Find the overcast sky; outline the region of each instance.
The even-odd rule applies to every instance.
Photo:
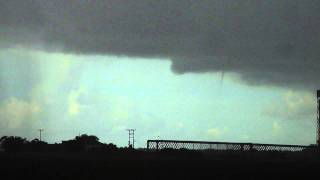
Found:
[[[260,1],[249,0],[241,1],[231,0],[227,1],[209,0],[198,1],[188,0],[181,1],[173,0],[150,1],[146,0],[127,1],[121,0],[90,1],[84,0],[71,1],[57,0],[16,0],[0,1],[0,135],[20,135],[31,139],[38,136],[37,129],[44,128],[44,140],[51,142],[57,142],[84,133],[97,135],[103,142],[113,142],[120,146],[125,146],[127,142],[126,128],[137,128],[136,137],[138,146],[145,146],[147,139],[173,139],[295,144],[310,144],[316,142],[316,112],[315,91],[318,87],[320,74],[319,50],[320,40],[320,2],[309,0],[304,1],[294,0]]]

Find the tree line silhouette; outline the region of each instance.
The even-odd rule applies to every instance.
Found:
[[[182,148],[180,149],[165,148],[167,149],[145,151],[144,149],[134,149],[131,147],[118,147],[112,143],[103,143],[99,141],[99,138],[93,135],[82,134],[72,139],[52,144],[36,139],[29,141],[25,138],[14,136],[4,136],[0,138],[0,152],[2,151],[10,153],[23,152],[51,152],[55,153],[82,152],[100,152],[104,154],[108,154],[115,157],[128,157],[135,156],[148,157],[175,158],[199,158],[203,157],[211,159],[236,160],[267,160],[265,159],[272,160],[305,159],[320,160],[320,151],[318,147],[309,148],[299,152],[273,151],[265,152],[261,152],[253,150],[249,151],[221,150],[194,150]],[[134,152],[133,154],[127,152]]]
[[[116,145],[111,143],[107,144],[99,142],[99,138],[92,135],[84,134],[77,136],[73,139],[61,142],[61,143],[50,144],[44,141],[41,141],[37,138],[30,141],[24,138],[17,136],[4,136],[0,138],[0,147],[2,151],[9,152],[73,152],[96,151],[115,151],[120,149]]]
[[[265,176],[267,171],[269,175],[282,173],[283,177],[304,175],[300,172],[306,171],[309,174],[316,174],[320,166],[320,152],[316,148],[312,148],[299,152],[280,152],[276,151],[272,152],[250,151],[214,150],[167,149],[153,150],[136,149],[118,147],[114,144],[110,143],[101,143],[97,137],[92,135],[82,134],[72,139],[53,144],[35,139],[30,141],[24,138],[16,136],[4,136],[0,138],[0,147],[1,151],[6,151],[0,153],[0,178],[7,177],[10,179],[41,179],[100,179],[108,177],[113,179],[189,179],[193,176],[199,179],[199,176],[214,179],[235,179],[240,173],[245,177],[251,179],[261,179],[260,173],[268,179],[275,179],[273,176]],[[118,173],[119,171],[127,173]]]

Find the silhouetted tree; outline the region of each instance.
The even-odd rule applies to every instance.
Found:
[[[111,143],[105,145],[109,148],[108,149],[112,150],[116,150],[117,148],[117,146],[115,144]]]
[[[87,149],[91,146],[103,145],[100,143],[98,138],[96,136],[83,134],[84,135],[78,136],[76,136],[75,139],[66,141],[63,141],[62,144],[67,151],[77,152],[86,150]]]
[[[2,145],[2,142],[8,137],[6,136],[2,136],[0,139],[0,150],[3,151],[4,149]]]
[[[47,142],[41,141],[40,140],[36,138],[37,139],[34,139],[30,142],[28,143],[29,145],[30,150],[35,151],[39,151],[37,152],[41,151],[44,151],[46,147],[48,144]]]
[[[18,137],[16,136],[11,136],[9,137],[5,136],[1,138],[1,145],[3,149],[7,152],[16,152],[24,150],[25,146],[28,142],[25,138]]]
[[[0,138],[0,143],[5,139],[8,137],[6,136],[4,136]]]
[[[84,134],[80,136],[76,136],[75,139],[75,141],[80,144],[87,145],[91,145],[100,144],[99,139],[98,137],[92,135],[88,135]]]

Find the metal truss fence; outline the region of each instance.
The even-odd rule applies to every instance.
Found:
[[[194,141],[186,141],[166,140],[148,140],[147,143],[147,149],[151,150],[170,149],[180,149],[201,150],[224,150],[245,151],[249,151],[253,150],[260,151],[293,151],[291,152],[297,151],[301,151],[309,147],[310,146],[292,145],[287,145],[269,144],[265,144],[243,143],[238,143],[220,142],[216,142]]]

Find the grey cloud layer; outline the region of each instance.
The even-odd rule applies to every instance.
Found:
[[[246,82],[253,84],[268,84],[301,87],[309,89],[317,88],[320,75],[320,50],[320,2],[316,0],[279,0],[269,1],[247,0],[240,1],[236,0],[204,0],[200,1],[188,0],[163,0],[159,1],[139,0],[132,1],[122,0],[91,1],[83,0],[71,1],[57,0],[53,1],[45,0],[12,0],[8,1],[0,0],[0,47],[7,47],[19,45],[44,48],[48,50],[87,54],[107,54],[148,57],[160,57],[169,58],[173,61],[172,68],[176,73],[222,71],[239,73]]]

